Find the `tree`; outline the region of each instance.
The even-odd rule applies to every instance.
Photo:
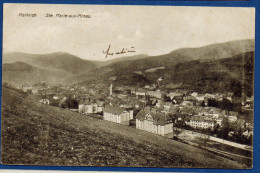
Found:
[[[214,99],[209,99],[208,102],[208,106],[211,107],[215,107],[219,108],[219,103]]]
[[[171,98],[165,95],[164,98],[164,102],[171,102],[172,101]]]
[[[205,101],[203,100],[201,104],[202,107],[205,107]]]
[[[214,127],[212,133],[211,131],[212,136],[213,134],[217,134],[220,128],[220,125],[216,123],[214,123]]]
[[[248,140],[247,144],[251,146],[253,145],[253,136],[251,134],[248,139]]]
[[[224,139],[228,139],[228,133],[229,133],[231,129],[230,128],[230,124],[227,117],[224,117],[222,125],[220,137]]]
[[[68,106],[68,108],[75,109],[79,108],[78,107],[78,101],[74,99],[69,99]]]
[[[172,113],[174,114],[171,114],[172,121],[176,126],[176,124],[178,120],[178,114],[177,113]]]
[[[242,86],[240,81],[233,81],[231,82],[230,91],[231,89],[234,93],[234,96],[240,98],[241,98],[242,94]]]
[[[210,136],[206,134],[201,134],[199,138],[199,139],[201,142],[202,147],[206,149],[207,149],[207,144],[210,140]]]
[[[239,128],[235,133],[233,137],[234,141],[240,143],[242,143],[242,136],[243,138],[242,133],[243,135],[242,130],[240,126]]]
[[[177,140],[179,135],[183,132],[183,129],[178,128],[174,127],[173,128],[173,139],[176,140]]]
[[[221,105],[221,108],[228,111],[228,112],[233,110],[233,106],[231,102],[231,101],[226,98],[223,98]]]
[[[60,106],[63,108],[76,109],[78,108],[78,101],[70,97],[69,96],[66,100],[61,103],[60,102]]]
[[[153,102],[154,101],[149,98],[147,98],[147,101],[146,106],[154,106]]]

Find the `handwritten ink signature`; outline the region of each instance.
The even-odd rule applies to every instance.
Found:
[[[137,52],[133,49],[135,49],[135,47],[131,47],[131,49],[123,48],[119,51],[115,52],[110,52],[111,45],[110,43],[108,47],[105,52],[103,49],[103,54],[105,54],[105,58],[109,57],[107,56],[112,56],[122,54],[132,53]]]

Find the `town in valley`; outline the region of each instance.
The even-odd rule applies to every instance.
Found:
[[[4,4],[2,71],[1,129],[1,165],[72,166],[113,167],[200,168],[235,169],[249,169],[253,168],[254,108],[255,44],[255,8],[246,8],[150,6],[97,5],[33,4]]]
[[[137,88],[129,86],[113,86],[113,82],[109,85],[103,84],[94,84],[87,86],[75,85],[77,86],[48,86],[44,81],[38,84],[31,86],[27,86],[17,87],[4,83],[4,86],[13,87],[33,96],[34,100],[41,103],[66,109],[88,116],[92,116],[116,123],[123,124],[129,126],[133,126],[138,129],[164,136],[173,136],[175,128],[185,129],[203,134],[210,135],[224,140],[231,141],[250,146],[252,145],[253,129],[253,119],[252,117],[254,98],[253,96],[249,97],[244,95],[240,98],[235,97],[233,92],[217,93],[199,93],[194,91],[179,89],[169,92],[162,90],[160,84],[164,79],[158,78],[157,83],[146,85],[141,88]]]
[[[194,89],[186,89],[182,88],[183,84],[174,84],[168,85],[165,81],[165,76],[160,76],[152,82],[141,82],[141,85],[126,85],[117,81],[117,76],[113,76],[108,79],[103,81],[99,80],[93,80],[87,84],[83,82],[69,85],[49,85],[45,81],[41,81],[32,85],[18,85],[7,83],[3,83],[3,87],[10,88],[22,92],[33,101],[44,105],[48,105],[94,118],[123,125],[127,128],[135,128],[137,133],[144,131],[166,138],[216,153],[222,156],[238,160],[243,163],[251,164],[253,133],[253,109],[254,97],[251,92],[245,89],[221,92],[204,92]],[[157,67],[145,70],[146,73],[155,73],[161,70],[168,70],[164,67]],[[135,75],[143,75],[141,71],[136,71]],[[251,69],[248,73],[252,74]],[[174,86],[172,89],[168,86]]]

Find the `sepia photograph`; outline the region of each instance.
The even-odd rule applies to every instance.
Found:
[[[255,8],[241,7],[199,7],[177,6],[107,5],[38,4],[5,3],[3,7],[2,89],[1,108],[1,165],[66,166],[121,167],[169,168],[253,169],[254,97],[255,35]]]

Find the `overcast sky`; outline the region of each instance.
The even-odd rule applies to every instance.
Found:
[[[165,54],[179,48],[188,47],[198,47],[210,44],[243,39],[254,39],[255,35],[255,10],[252,8],[188,7],[152,6],[115,6],[93,5],[52,5],[30,4],[4,4],[3,46],[3,52],[20,52],[42,54],[42,53],[65,52],[78,56],[83,59],[102,60],[106,60],[102,51],[107,49],[110,43],[111,45],[110,52],[116,52],[126,48],[130,49],[134,46],[135,53],[130,53],[122,55],[110,56],[110,59],[128,55],[141,54],[156,55]],[[69,15],[88,14],[92,18],[57,18],[55,14],[65,14]],[[18,13],[36,13],[38,17],[21,17]],[[45,17],[46,13],[50,13],[55,16],[51,18]]]

